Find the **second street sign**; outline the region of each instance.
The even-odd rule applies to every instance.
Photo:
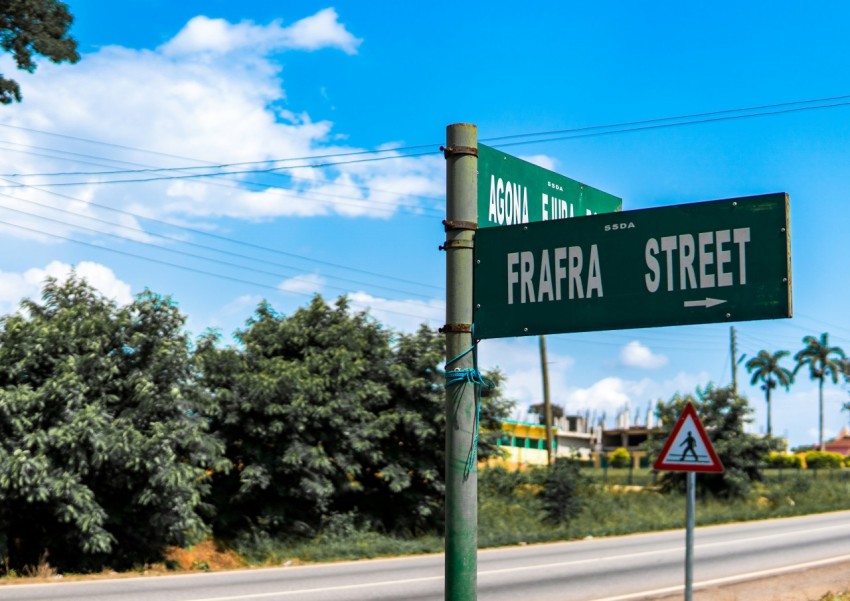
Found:
[[[478,220],[479,228],[552,220],[617,211],[622,209],[622,199],[586,185],[554,172],[479,143],[478,172]]]
[[[607,214],[572,219],[481,229],[475,235],[474,301],[474,333],[475,339],[792,317],[788,195],[781,193]]]

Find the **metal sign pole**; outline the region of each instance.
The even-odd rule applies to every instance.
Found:
[[[685,574],[685,601],[692,601],[693,597],[693,559],[694,537],[695,513],[695,484],[696,472],[687,472],[687,489],[686,494],[687,498],[686,513],[686,551]]]
[[[442,330],[446,336],[446,361],[455,361],[445,369],[471,369],[473,365],[472,354],[467,352],[472,344],[472,323],[473,239],[477,223],[476,189],[477,185],[477,127],[470,124],[448,125],[445,151],[447,171],[446,241],[443,247],[446,251],[446,324]],[[445,478],[446,487],[445,532],[445,600],[450,601],[474,601],[477,597],[477,463],[475,459],[475,429],[477,425],[475,393],[472,385],[460,384],[446,388],[446,455]],[[466,469],[472,456],[471,469]]]

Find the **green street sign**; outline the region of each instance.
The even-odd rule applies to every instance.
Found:
[[[598,215],[573,219],[480,229],[476,234],[474,254],[474,335],[476,339],[792,317],[788,195],[780,193]]]
[[[623,208],[621,199],[551,171],[484,145],[478,144],[478,227],[483,228],[560,219],[619,211]]]

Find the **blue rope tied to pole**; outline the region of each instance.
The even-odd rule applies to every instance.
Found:
[[[444,386],[447,389],[456,386],[456,396],[463,390],[460,385],[473,385],[475,389],[475,397],[476,411],[473,429],[473,436],[464,469],[463,480],[466,481],[475,467],[479,437],[482,388],[485,387],[491,389],[495,388],[495,383],[482,375],[478,369],[477,344],[475,342],[472,346],[446,363],[445,370],[446,382]],[[473,356],[473,368],[448,370],[449,366],[458,361],[471,352]]]

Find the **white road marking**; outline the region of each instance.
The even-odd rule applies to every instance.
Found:
[[[186,601],[233,601],[290,596],[294,595],[359,589],[443,580],[442,576],[435,576],[355,584],[312,588],[273,592],[190,599]],[[479,571],[478,576],[484,576],[579,565],[594,562],[618,560],[674,552],[683,552],[683,546],[678,546],[657,550],[584,559]],[[699,582],[694,584],[695,588],[751,579],[774,574],[850,560],[850,554],[837,557],[794,565]],[[629,594],[621,596],[597,599],[593,601],[624,601],[641,597],[682,591],[683,585]],[[696,549],[763,540],[798,534],[797,532],[787,532],[747,538],[696,545]],[[849,524],[840,526],[835,525],[807,530],[811,532],[829,530],[834,532],[839,527],[850,527]]]
[[[837,563],[850,560],[850,554],[831,558],[765,570],[702,581],[694,583],[694,589],[705,588],[718,585],[757,579],[763,577],[769,576]],[[593,599],[592,601],[624,601],[684,591],[684,584],[672,587],[644,591],[617,596]]]

